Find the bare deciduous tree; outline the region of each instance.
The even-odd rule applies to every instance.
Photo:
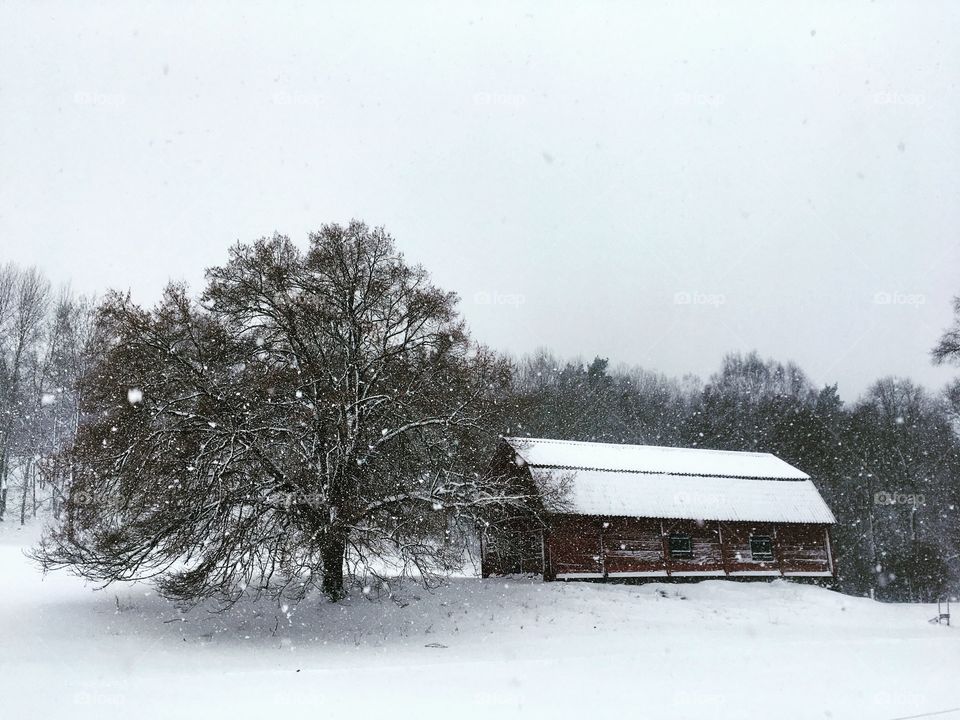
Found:
[[[49,303],[50,289],[49,283],[39,271],[34,268],[24,270],[8,263],[0,271],[0,521],[4,516],[7,503],[8,485],[17,443],[28,446],[37,407],[33,401],[36,373],[40,372],[38,353]],[[20,453],[28,458],[24,470],[24,485],[21,503],[21,523],[24,518],[28,477],[33,460],[32,453]]]
[[[932,358],[936,364],[949,363],[960,364],[960,296],[953,298],[954,320],[952,326],[946,330],[937,344],[931,351]]]
[[[497,398],[508,375],[504,362],[471,343],[457,314],[455,296],[433,286],[423,268],[406,263],[386,233],[355,222],[346,227],[331,225],[312,235],[306,252],[281,235],[232,248],[228,264],[208,270],[208,285],[200,303],[192,300],[183,287],[172,286],[156,309],[144,311],[122,295],[109,296],[101,316],[113,343],[94,373],[85,406],[93,422],[82,426],[73,458],[76,472],[66,524],[47,539],[40,556],[47,567],[67,565],[88,577],[103,581],[154,576],[165,593],[185,600],[213,596],[232,601],[245,589],[298,593],[316,583],[332,599],[343,593],[345,561],[367,573],[411,574],[429,580],[461,562],[462,529],[486,513],[529,501],[529,494],[481,471],[496,430]]]

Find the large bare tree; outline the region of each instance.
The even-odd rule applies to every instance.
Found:
[[[354,221],[348,226],[329,225],[311,236],[305,252],[282,235],[234,246],[227,264],[208,270],[206,291],[198,302],[182,287],[171,286],[158,306],[148,312],[119,294],[108,297],[101,316],[112,345],[92,375],[85,409],[93,420],[81,428],[74,454],[75,476],[68,517],[60,530],[47,538],[40,554],[47,567],[66,566],[100,581],[156,576],[166,594],[185,599],[213,596],[232,601],[246,588],[295,594],[316,583],[333,599],[343,594],[345,563],[363,572],[415,574],[429,580],[461,561],[460,532],[486,514],[523,504],[530,498],[482,470],[497,424],[499,390],[507,380],[505,365],[491,353],[472,344],[456,311],[456,297],[433,286],[423,268],[407,264],[385,232]]]

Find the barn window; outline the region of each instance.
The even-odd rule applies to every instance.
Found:
[[[753,560],[762,561],[772,561],[774,558],[773,553],[772,540],[770,536],[751,535],[750,540],[751,555]]]
[[[691,537],[687,534],[673,533],[669,537],[669,553],[671,558],[678,559],[689,559],[693,557]]]

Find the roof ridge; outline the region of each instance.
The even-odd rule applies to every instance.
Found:
[[[694,451],[740,455],[748,455],[779,458],[771,452],[763,451],[743,451],[708,448],[642,444],[571,440],[514,436],[503,436],[503,440],[507,441],[547,443],[554,444],[581,445],[600,445],[623,449],[640,447],[671,451],[683,451],[687,452]]]
[[[794,477],[745,475],[709,473],[673,472],[650,470],[635,470],[623,468],[610,468],[587,466],[569,465],[537,464],[526,462],[526,466],[533,468],[538,468],[564,470],[581,470],[599,472],[657,475],[663,476],[721,478],[752,480],[764,480],[794,482],[812,481],[810,477]]]

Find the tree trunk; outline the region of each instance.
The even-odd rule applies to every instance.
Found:
[[[28,460],[26,467],[22,476],[22,489],[20,513],[20,520],[21,526],[25,525],[28,488],[28,481],[30,470],[31,460]]]
[[[870,585],[869,590],[870,598],[874,600],[877,581],[877,573],[878,559],[876,546],[875,527],[875,518],[874,514],[876,502],[873,489],[872,475],[868,475],[867,489],[868,491],[868,520],[869,550],[871,566],[869,571]]]
[[[346,541],[344,536],[334,531],[330,531],[321,548],[321,557],[323,568],[322,590],[333,602],[344,598],[344,565],[346,546]]]
[[[8,490],[7,479],[8,457],[5,448],[0,455],[0,521],[3,521],[7,503],[7,494]]]
[[[53,517],[58,520],[60,516],[60,510],[61,504],[60,493],[65,485],[62,472],[58,469],[55,476],[57,479],[51,482],[51,506]]]

